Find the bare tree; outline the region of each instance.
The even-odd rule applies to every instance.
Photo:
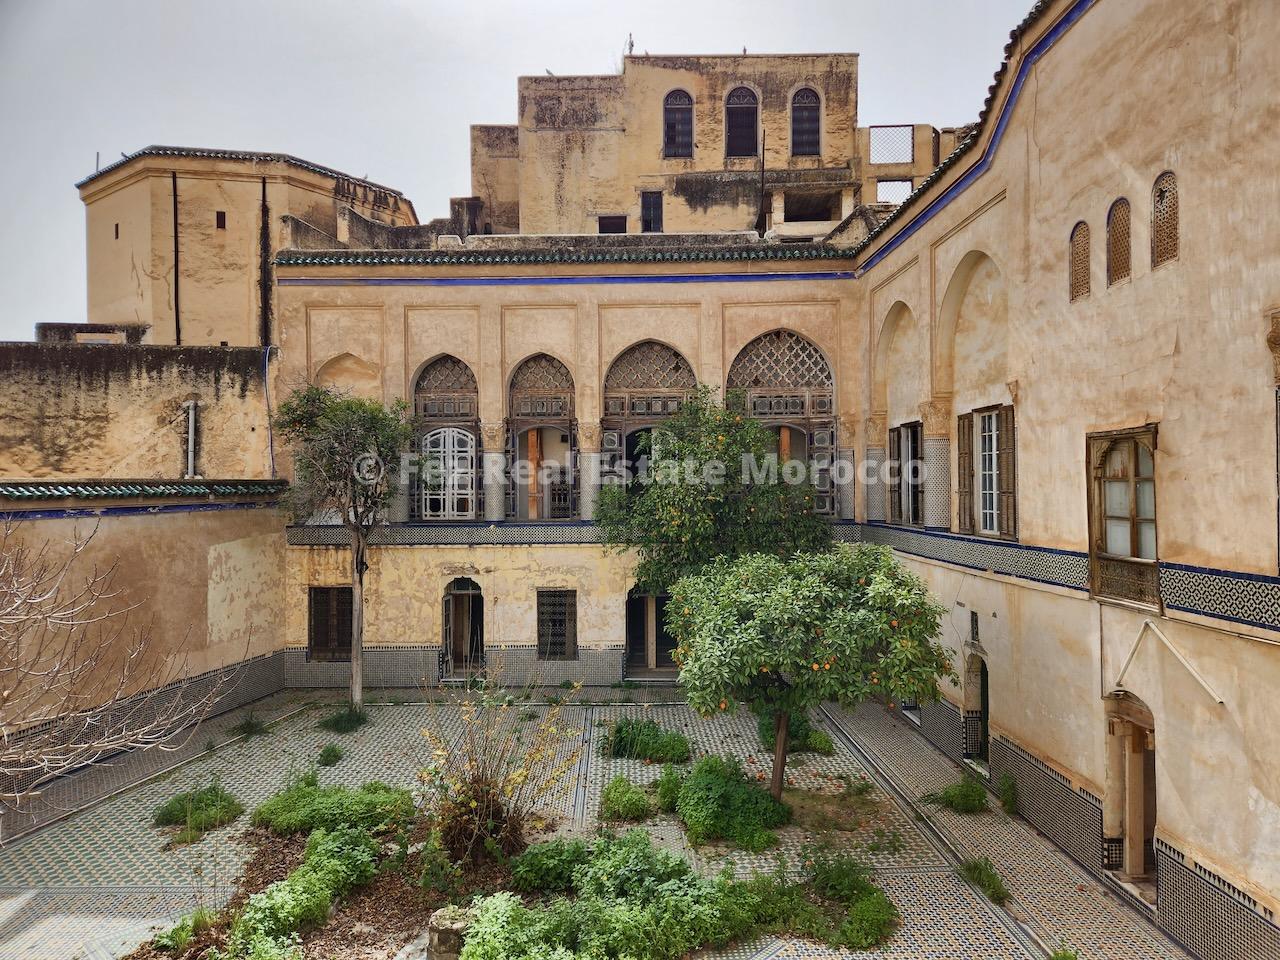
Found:
[[[16,524],[6,524],[0,537],[0,806],[17,810],[53,779],[122,751],[155,747],[168,750],[180,749],[188,731],[208,713],[236,672],[228,671],[199,683],[188,676],[186,655],[167,656],[157,649],[148,623],[134,623],[142,602],[128,598],[115,584],[118,561],[101,570],[86,554],[97,528],[85,536],[75,532],[64,550],[47,540],[34,544],[18,534]]]

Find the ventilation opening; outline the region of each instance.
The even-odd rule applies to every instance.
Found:
[[[819,194],[795,194],[787,193],[784,198],[784,222],[829,221],[839,219],[839,214],[841,197],[839,191]]]
[[[215,216],[216,228],[221,230],[226,229],[226,211],[216,211]]]
[[[600,216],[598,219],[598,234],[625,234],[627,231],[627,220],[626,216]]]

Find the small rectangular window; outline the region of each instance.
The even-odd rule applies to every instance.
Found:
[[[577,660],[576,637],[576,590],[537,590],[537,656],[539,660]]]
[[[352,588],[348,586],[336,587],[309,587],[309,600],[308,660],[316,661],[347,661],[351,660],[353,595]]]
[[[627,231],[627,220],[626,216],[598,216],[598,234],[625,234]]]
[[[870,151],[869,162],[873,164],[896,163],[914,163],[914,128],[909,125],[895,125],[893,126],[874,126],[869,129],[869,143]]]
[[[119,224],[118,222],[114,224],[114,239],[119,240]]]
[[[661,191],[643,191],[641,195],[641,202],[642,232],[649,233],[663,233],[663,195]]]
[[[226,229],[226,211],[216,211],[215,217],[217,229]]]
[[[876,185],[876,203],[902,203],[912,193],[913,185],[912,180],[877,180]]]

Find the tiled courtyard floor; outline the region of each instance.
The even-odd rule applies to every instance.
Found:
[[[131,787],[0,848],[0,960],[106,958],[120,955],[200,902],[219,903],[242,865],[246,849],[238,842],[247,817],[185,849],[165,851],[165,836],[149,825],[152,808],[175,792],[204,784],[214,775],[250,809],[312,763],[323,744],[340,741],[347,755],[336,767],[320,769],[321,782],[354,785],[374,778],[409,787],[430,750],[420,732],[428,723],[448,737],[457,722],[448,708],[418,703],[372,704],[373,722],[351,735],[337,737],[314,726],[330,705],[295,691],[258,703],[253,707],[259,717],[278,717],[266,735],[200,752],[209,738],[219,743],[243,712],[213,721],[193,737],[187,762],[156,779]],[[853,849],[874,864],[881,884],[901,909],[905,923],[891,942],[871,955],[909,960],[994,960],[1045,956],[1042,946],[1070,945],[1083,958],[1148,960],[1186,956],[1026,826],[997,812],[965,818],[925,808],[922,822],[915,802],[923,792],[958,779],[957,768],[903,723],[873,706],[856,711],[826,710],[820,718],[837,743],[832,757],[810,757],[788,768],[798,788],[838,793],[845,779],[867,777],[876,783],[863,825],[855,833],[830,834],[827,841]],[[598,742],[609,722],[624,714],[648,713],[665,726],[682,728],[698,752],[733,753],[749,770],[767,773],[770,763],[759,747],[754,717],[746,713],[701,720],[674,698],[671,690],[647,688],[638,691],[586,690],[579,699],[649,701],[584,704],[562,707],[562,725],[580,733],[580,758],[554,801],[565,830],[592,832],[601,787],[618,772],[645,783],[659,776],[659,766],[599,757]],[[712,870],[731,863],[738,870],[792,868],[801,846],[813,837],[796,826],[781,830],[779,847],[761,856],[713,849],[688,850],[676,823],[659,819],[649,824],[656,836]],[[956,875],[956,855],[992,857],[1013,894],[1007,909],[996,908]],[[728,952],[735,960],[828,956],[832,951],[812,944],[771,939]],[[154,756],[126,758],[105,774],[109,789],[153,774],[165,764]],[[86,797],[104,791],[104,785],[67,783],[60,788]]]

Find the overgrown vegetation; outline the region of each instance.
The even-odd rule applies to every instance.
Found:
[[[652,810],[648,799],[642,790],[623,775],[617,775],[602,790],[599,808],[599,817],[605,821],[622,821],[637,822],[645,819],[651,814]]]
[[[1007,773],[1000,776],[997,786],[997,792],[1002,808],[1007,815],[1013,816],[1017,813],[1018,805],[1018,790],[1016,780]]]
[[[676,802],[676,813],[685,826],[689,840],[694,845],[717,840],[725,840],[745,849],[758,852],[775,844],[777,839],[772,829],[786,824],[790,818],[789,808],[749,782],[736,759],[709,755],[698,761],[682,784]]]
[[[155,936],[152,942],[156,947],[167,952],[179,953],[186,950],[194,939],[212,927],[217,919],[217,914],[208,908],[201,906],[183,918],[172,928]]]
[[[829,756],[834,754],[834,745],[830,736],[823,730],[813,725],[809,719],[807,712],[797,711],[788,715],[787,754],[808,752]],[[762,746],[771,752],[776,747],[776,711],[767,705],[760,703],[752,706],[758,717],[758,732]]]
[[[344,757],[344,752],[340,746],[334,743],[331,743],[324,746],[321,750],[318,757],[317,762],[319,766],[326,767],[335,765]]]
[[[1079,960],[1078,952],[1067,948],[1059,948],[1050,955],[1049,960]]]
[[[267,735],[269,731],[266,723],[250,712],[241,722],[230,728],[233,734],[247,738],[257,736]]]
[[[937,806],[941,806],[961,814],[975,814],[987,810],[987,793],[981,782],[971,776],[966,778],[939,791],[924,795],[921,799],[925,802]]]
[[[512,886],[519,891],[529,893],[539,892],[554,893],[566,891],[572,887],[574,870],[589,859],[590,848],[584,840],[578,839],[569,840],[557,839],[532,846],[512,861],[511,870]]]
[[[243,806],[215,780],[207,786],[180,793],[158,806],[153,814],[153,822],[157,827],[174,826],[181,828],[173,839],[173,844],[184,844],[198,841],[207,831],[234,821],[244,810]]]
[[[602,740],[601,749],[604,756],[616,758],[630,758],[662,763],[685,763],[691,755],[689,740],[679,732],[666,730],[653,720],[623,717],[612,726]]]
[[[349,704],[320,720],[316,725],[321,729],[338,734],[346,734],[354,732],[369,722],[371,718],[366,710]]]
[[[960,872],[969,882],[976,886],[993,902],[998,905],[1005,903],[1010,894],[990,859],[984,857],[979,859],[969,859],[960,864]]]
[[[314,769],[296,778],[282,791],[267,800],[253,812],[252,825],[265,827],[274,833],[284,835],[321,829],[351,828],[379,832],[406,826],[416,814],[413,800],[409,790],[394,788],[375,780],[355,789],[341,786],[319,787]]]
[[[679,796],[685,781],[685,776],[680,773],[670,764],[666,764],[654,785],[656,791],[658,809],[665,813],[675,813]]]

